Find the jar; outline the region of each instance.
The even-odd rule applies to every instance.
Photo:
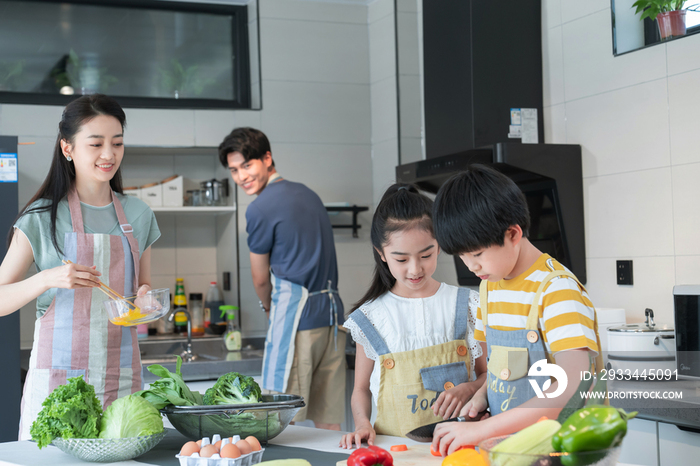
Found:
[[[190,293],[189,310],[192,320],[191,325],[191,329],[192,335],[204,335],[204,325],[203,310],[202,293]]]
[[[203,201],[204,205],[213,206],[222,206],[226,205],[227,187],[224,183],[228,183],[227,178],[221,181],[214,179],[202,182],[201,185],[203,193]]]

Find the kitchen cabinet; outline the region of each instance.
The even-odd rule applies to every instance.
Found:
[[[660,462],[659,466],[669,466],[697,464],[700,457],[700,430],[696,429],[693,431],[683,430],[676,425],[663,422],[658,422],[658,446]],[[634,447],[639,449],[639,443]]]
[[[657,436],[657,422],[655,421],[640,419],[633,419],[628,422],[628,430],[625,438],[623,441],[621,454],[619,460],[620,463],[633,464],[643,466],[659,466],[659,452]]]

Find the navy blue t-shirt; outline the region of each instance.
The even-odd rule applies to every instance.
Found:
[[[302,184],[281,179],[267,185],[254,201],[249,206],[246,212],[248,243],[250,251],[257,254],[270,254],[270,265],[275,276],[306,287],[311,292],[326,289],[330,279],[333,289],[338,289],[337,262],[332,229],[327,211],[318,195]],[[309,297],[305,306],[297,330],[306,330],[330,325],[330,305],[328,293]],[[335,299],[338,309],[338,323],[342,324],[344,320],[343,305],[337,293]]]

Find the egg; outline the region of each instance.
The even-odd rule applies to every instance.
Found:
[[[253,450],[250,444],[245,440],[240,440],[240,441],[236,443],[236,445],[240,450],[243,455],[250,454]]]
[[[261,445],[257,438],[253,436],[248,436],[245,440],[251,447],[253,451],[260,451],[261,449]]]
[[[201,449],[199,453],[201,458],[208,458],[212,456],[213,454],[218,453],[218,451],[215,446],[210,444],[203,447]]]
[[[242,455],[241,451],[237,445],[229,443],[223,446],[219,455],[223,458],[237,458]]]
[[[182,456],[190,456],[194,453],[195,453],[199,452],[200,448],[195,442],[191,441],[190,441],[186,443],[185,443],[182,448],[180,452],[181,457]]]
[[[201,448],[201,446],[202,440],[201,439],[197,441],[196,440],[196,444],[199,445],[197,446]]]
[[[215,444],[214,444],[218,451],[219,450],[221,449],[221,446],[222,440],[217,441]]]

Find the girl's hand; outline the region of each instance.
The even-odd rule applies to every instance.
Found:
[[[45,275],[45,283],[47,288],[56,288],[73,289],[95,287],[100,287],[100,282],[99,278],[102,274],[96,270],[95,266],[90,267],[72,263],[45,270],[41,273]]]
[[[466,402],[474,393],[473,387],[468,383],[463,383],[443,392],[439,395],[432,408],[435,415],[440,416],[444,419],[448,419],[456,417]]]
[[[368,445],[373,445],[376,435],[376,433],[371,424],[367,423],[367,424],[359,427],[352,433],[346,434],[342,437],[339,445],[341,448],[348,449],[353,448],[353,441],[359,449],[361,446],[362,440],[366,439]]]
[[[144,284],[140,286],[137,292],[137,296],[142,296],[146,294],[147,292],[151,290],[151,286],[147,284]]]
[[[466,422],[468,423],[449,422],[436,425],[433,436],[432,451],[438,451],[444,457],[454,452],[463,447],[473,447],[483,440],[483,429],[479,429],[478,424]]]
[[[487,409],[488,405],[487,397],[483,391],[478,391],[466,405],[460,411],[459,415],[463,417],[475,418],[479,413]],[[489,415],[487,412],[482,418],[482,420],[487,418]]]

